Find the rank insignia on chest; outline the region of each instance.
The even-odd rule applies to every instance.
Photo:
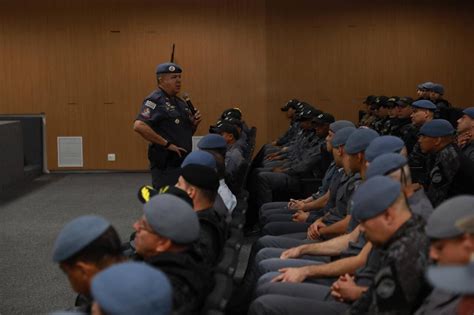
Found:
[[[174,122],[176,123],[174,124],[179,124],[180,122],[181,121],[177,118],[177,120],[176,118]]]

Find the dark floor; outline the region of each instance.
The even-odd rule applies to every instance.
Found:
[[[69,285],[66,277],[51,260],[51,253],[54,240],[63,225],[75,217],[85,214],[99,214],[111,221],[123,239],[127,239],[132,230],[131,226],[134,220],[141,215],[141,206],[136,196],[139,187],[150,182],[150,174],[138,173],[114,173],[110,174],[93,174],[43,175],[32,182],[1,196],[0,207],[0,314],[42,314],[72,306],[75,296]]]

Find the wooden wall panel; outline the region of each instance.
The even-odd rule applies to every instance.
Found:
[[[73,1],[51,0],[0,1],[0,113],[47,113],[48,166],[57,170],[56,136],[84,136],[85,169],[139,170],[147,168],[146,143],[130,129],[143,99],[155,88],[154,68],[159,62],[168,61],[172,42],[177,43],[176,59],[184,68],[183,91],[188,91],[205,116],[197,134],[204,134],[223,109],[234,106],[242,107],[248,124],[258,126],[258,145],[278,136],[288,125],[279,108],[289,99],[295,97],[309,102],[342,118],[355,120],[362,99],[369,94],[414,95],[416,83],[429,80],[439,81],[447,87],[446,97],[460,107],[472,106],[474,97],[473,80],[474,24],[471,20],[474,10],[473,1],[447,1],[305,0],[284,1],[280,0],[186,0],[182,1],[162,0],[77,0]],[[117,153],[117,162],[106,162],[107,153]]]
[[[157,64],[169,60],[172,43],[176,43],[176,61],[184,67],[183,90],[190,93],[195,104],[203,112],[204,120],[197,134],[205,134],[209,125],[215,122],[223,109],[239,105],[244,112],[251,113],[246,119],[250,125],[259,125],[262,139],[266,139],[265,111],[254,111],[255,106],[266,106],[264,1],[179,1],[96,1],[88,0],[74,1],[5,1],[0,4],[0,80],[5,83],[0,86],[0,113],[46,113],[47,123],[48,164],[50,169],[57,169],[56,136],[84,136],[84,169],[147,169],[146,142],[132,131],[132,124],[144,97],[154,89],[156,85],[154,71]],[[117,153],[117,162],[106,162],[107,153]]]
[[[474,38],[474,25],[472,21],[474,6],[472,1],[407,1],[351,1],[347,0],[319,1],[302,0],[290,1],[277,0],[267,2],[266,19],[267,41],[267,65],[268,107],[274,110],[290,98],[299,98],[332,113],[339,119],[357,120],[357,111],[361,106],[361,101],[369,94],[414,96],[417,84],[428,80],[443,83],[446,89],[446,98],[456,105],[462,107],[472,106],[474,95],[474,83],[472,77],[474,66],[472,56],[474,52],[474,42],[468,38]],[[269,121],[268,137],[275,137],[283,131],[287,123],[283,115],[275,115],[275,119]]]

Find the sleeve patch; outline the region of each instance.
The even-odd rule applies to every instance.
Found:
[[[157,105],[155,105],[157,104],[149,100],[147,100],[144,105],[147,107],[152,109],[152,110],[156,108]]]

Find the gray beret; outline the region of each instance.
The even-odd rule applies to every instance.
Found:
[[[355,124],[350,121],[346,120],[338,120],[330,124],[330,130],[335,133],[341,129],[348,127],[352,127],[355,128]]]
[[[345,148],[346,154],[354,154],[365,151],[371,141],[378,137],[380,135],[372,129],[366,128],[359,128],[350,135],[346,142]]]
[[[376,176],[367,180],[359,186],[359,187],[354,193],[352,199],[352,215],[356,221],[364,221],[372,218],[383,212],[393,204],[401,194],[401,184],[398,182],[388,177],[382,176]]]
[[[181,165],[181,167],[185,167],[186,165],[193,164],[201,165],[206,166],[213,169],[216,169],[216,161],[213,155],[208,152],[204,151],[194,151],[189,154],[186,157],[183,161]]]
[[[469,264],[464,266],[432,266],[428,268],[427,275],[428,279],[434,287],[444,291],[459,294],[466,295],[470,295],[474,294],[474,261]]]
[[[388,135],[384,136],[381,136],[373,140],[369,145],[365,151],[365,158],[368,162],[372,162],[375,158],[383,154],[388,153],[398,153],[402,150],[405,145],[403,140],[395,136]]]
[[[471,215],[456,222],[456,226],[465,233],[474,234],[474,214]]]
[[[425,228],[427,236],[434,239],[443,239],[456,237],[465,233],[455,224],[460,220],[464,219],[473,214],[474,200],[474,196],[462,195],[451,198],[445,201],[435,208],[428,220]]]
[[[341,146],[345,145],[346,142],[349,137],[352,133],[356,131],[356,128],[354,127],[344,127],[346,128],[339,129],[335,134],[333,138],[331,143],[335,148]]]
[[[158,234],[169,239],[178,244],[189,244],[195,241],[199,238],[200,228],[198,217],[189,204],[180,198],[170,194],[163,194],[152,197],[144,206],[144,214],[147,221],[153,230]]]
[[[372,161],[367,168],[366,177],[368,179],[375,176],[380,175],[382,176],[387,175],[401,168],[407,164],[408,160],[403,156],[399,154],[395,153],[387,153],[379,156]]]
[[[102,217],[94,215],[86,215],[77,218],[65,225],[56,239],[53,250],[53,261],[57,263],[61,262],[71,257],[79,252],[99,237],[111,226],[109,222]]]
[[[424,109],[432,110],[433,111],[437,109],[436,105],[432,102],[428,100],[419,100],[414,102],[410,105],[413,107]]]
[[[474,107],[470,107],[463,110],[463,112],[464,114],[468,116],[472,119],[474,119]]]
[[[225,149],[227,148],[227,144],[225,140],[221,135],[215,134],[209,134],[200,139],[200,140],[197,145],[199,149]]]
[[[174,63],[161,63],[163,64],[159,64],[156,69],[156,74],[173,73],[182,73],[182,70],[180,66]]]
[[[96,275],[93,279],[91,286],[91,292],[94,299],[105,313],[111,315],[139,314],[162,315],[166,315],[171,314],[172,308],[172,288],[169,280],[163,272],[144,263],[132,262],[124,262],[126,263],[115,264]]]
[[[447,136],[454,135],[455,131],[453,127],[450,122],[444,119],[434,119],[432,120],[427,122],[423,124],[423,125],[420,129],[419,134],[422,135],[430,137],[442,137]]]

